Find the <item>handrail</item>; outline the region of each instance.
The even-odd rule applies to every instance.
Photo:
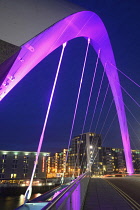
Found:
[[[55,201],[51,202],[44,207],[43,206],[42,210],[49,210],[63,197],[65,193],[67,193],[75,184],[81,180],[86,176],[89,175],[90,172],[87,172],[85,173],[80,176],[71,184],[67,187],[66,188],[66,189],[61,192],[54,200]]]

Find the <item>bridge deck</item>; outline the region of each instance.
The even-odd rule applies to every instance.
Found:
[[[117,191],[103,179],[97,178],[91,178],[89,184],[86,196],[84,205],[83,210],[132,210],[132,209],[128,204],[117,192]]]

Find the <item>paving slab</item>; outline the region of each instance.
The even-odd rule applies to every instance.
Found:
[[[91,178],[89,182],[88,188],[86,196],[84,205],[83,210],[132,210],[132,209],[124,199],[120,196],[116,190],[103,179],[99,178]]]

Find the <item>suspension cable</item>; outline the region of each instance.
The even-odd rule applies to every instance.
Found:
[[[127,120],[129,125],[133,131],[138,140],[140,141],[140,139],[138,135],[136,133],[134,129],[128,120]]]
[[[101,129],[100,134],[102,131],[108,117],[110,110],[111,109],[112,105],[113,104],[114,100],[112,99],[111,103],[107,114],[105,120]],[[107,90],[105,95],[107,95],[107,91],[108,91],[109,85],[108,84]],[[92,140],[91,145],[93,143],[93,140]],[[82,165],[82,162],[83,162],[83,158],[82,158],[82,162],[81,162]],[[113,122],[112,122],[110,126],[111,127],[111,126]],[[114,121],[114,118],[113,118],[113,121]],[[86,152],[84,151],[84,153]],[[108,130],[108,131],[110,131]],[[86,148],[85,149],[86,150]],[[109,128],[110,129],[110,128]],[[84,156],[83,156],[84,157]]]
[[[92,158],[94,153],[94,152],[98,143],[98,141],[96,141],[96,143],[94,147],[94,150],[92,152]],[[84,155],[83,155],[80,167],[80,169],[83,163],[83,161]],[[95,156],[93,161],[94,163],[94,159],[95,160],[98,153],[98,150]],[[86,145],[85,143],[84,154],[85,154],[86,149]],[[93,137],[91,144],[92,145],[94,139]],[[82,174],[84,170],[84,169],[83,167]],[[91,164],[93,165],[93,163]]]
[[[109,84],[108,84],[105,94],[104,98],[101,109],[99,115],[96,125],[95,130],[95,134],[96,132],[96,130],[100,119],[101,115],[104,105],[108,91],[109,87]]]
[[[102,143],[103,145],[103,141],[104,142],[109,131],[117,115],[117,113],[116,113],[113,118],[109,127],[105,135]]]
[[[123,72],[111,63],[109,63],[113,66],[121,73],[128,79],[132,82],[137,86],[140,87],[140,85],[138,84],[133,80],[129,77]]]
[[[73,117],[71,129],[68,143],[68,148],[66,154],[66,161],[65,161],[67,164],[68,155],[71,142],[71,138],[72,138],[73,131],[75,120],[76,115],[77,111],[77,109],[79,101],[80,94],[82,85],[83,79],[85,68],[87,58],[88,52],[90,41],[89,37],[88,40],[86,51],[84,62],[82,71],[82,75],[81,76],[79,88],[77,97],[76,104]]]
[[[114,99],[112,99],[109,109],[108,108],[108,113],[107,114],[104,122],[100,132],[101,133],[103,129],[109,114],[111,108],[113,103]],[[114,115],[116,116],[114,116],[112,121],[107,131],[102,143],[103,145],[103,141],[104,142],[107,135],[114,121],[117,114]],[[97,151],[97,154],[95,156],[94,160],[95,160],[99,151]],[[93,142],[93,138],[91,143],[92,145]],[[97,143],[96,142],[96,144],[97,144]],[[94,161],[93,160],[93,162],[94,162]]]
[[[124,89],[126,88],[123,88],[120,84],[120,86],[123,90],[135,103],[139,108],[140,106],[140,105],[128,92]]]
[[[134,142],[131,137],[130,135],[131,144],[132,143],[133,144],[135,149],[137,150],[137,148]]]
[[[90,133],[92,125],[95,114],[98,102],[99,98],[102,85],[104,77],[105,71],[103,71],[103,72],[100,85],[97,97],[95,105],[94,110],[91,121],[89,131]]]
[[[140,123],[133,114],[125,103],[124,104],[126,108],[136,121],[140,126]]]
[[[89,99],[88,97],[88,102],[86,110],[86,112],[84,120],[81,134],[83,134],[85,126],[86,121],[89,108],[89,106],[90,102],[93,89],[93,87],[95,79],[97,69],[98,65],[99,58],[101,50],[99,48],[97,58],[94,71],[92,82],[90,90]],[[76,161],[74,166],[73,177],[75,174],[75,170],[77,163],[78,159],[78,155],[77,156]],[[81,140],[78,145],[77,154],[78,154],[79,154],[81,142]]]
[[[102,145],[104,143],[107,135],[115,119],[117,115],[117,113],[116,113],[113,118],[107,132],[106,133],[106,134],[102,142]],[[94,157],[94,159],[92,164],[92,166],[94,162],[99,152],[99,151],[98,149]],[[97,141],[95,146],[96,147],[98,142],[99,141]],[[94,153],[95,149],[94,147],[94,151],[93,151]],[[93,143],[93,140],[92,141]]]
[[[103,144],[110,129],[117,115],[117,113],[116,113],[113,118],[113,120],[112,120],[110,125],[108,129],[102,142],[102,144]],[[107,118],[111,108],[113,101],[112,99],[112,101],[110,107],[108,111],[108,113],[105,121],[106,123]],[[93,162],[94,162],[96,158],[99,151],[98,150],[94,158]],[[94,153],[96,147],[98,143],[98,142],[97,140],[93,153]],[[83,162],[84,155],[83,155],[81,163],[82,166]],[[86,148],[86,144],[85,146],[84,153],[85,153]],[[92,144],[94,139],[92,139],[91,146]],[[83,168],[83,170],[84,170],[84,169]],[[83,171],[82,172],[83,174]]]
[[[140,125],[140,123],[131,111],[125,103],[123,100],[124,105],[128,111],[133,117],[138,124]],[[122,102],[122,98],[121,100],[119,96],[119,98]]]
[[[112,99],[110,106],[108,110],[108,112],[106,116],[105,120],[99,133],[102,133],[102,131],[106,122],[107,119],[110,111],[113,103],[114,101],[114,99]]]
[[[98,140],[95,145],[94,150],[92,154],[93,154],[95,150],[98,143]],[[84,157],[83,155],[80,167],[82,166],[83,162],[83,157]],[[85,143],[84,154],[86,150],[86,145]],[[93,142],[93,138],[91,144],[91,146]],[[83,168],[82,172],[83,174],[83,170],[84,170]]]
[[[109,87],[109,83],[108,85],[105,93],[105,95],[102,106],[100,112],[98,119],[98,121],[99,123],[99,121],[102,111],[105,101],[108,91]],[[83,155],[81,163],[82,166],[83,162],[84,155]],[[85,153],[86,148],[86,144],[85,146],[84,153]],[[98,142],[97,140],[97,142],[96,145]],[[101,81],[101,83],[102,83],[102,82]],[[111,108],[111,107],[110,106],[110,108]],[[106,117],[106,119],[107,119],[107,118]],[[97,127],[97,126],[96,125],[96,127]],[[82,133],[83,133],[83,132],[82,131]],[[92,141],[93,143],[93,140]],[[83,170],[84,170],[84,169],[83,168]],[[83,172],[83,171],[82,170],[82,172]],[[97,124],[98,124],[98,123],[97,123]]]
[[[48,119],[48,117],[49,115],[52,102],[52,101],[54,94],[55,89],[57,81],[60,68],[64,52],[64,51],[66,44],[65,42],[62,47],[62,49],[59,62],[58,65],[58,66],[55,78],[52,90],[50,98],[49,103],[46,114],[44,123],[42,131],[39,142],[38,146],[37,153],[35,160],[33,169],[30,181],[30,183],[25,193],[25,202],[30,199],[32,191],[32,185],[35,172],[38,161],[39,156],[41,149],[44,137],[45,130]]]
[[[116,113],[113,118],[109,127],[103,139],[102,144],[103,144],[110,129],[111,128],[114,121],[117,115],[117,113]],[[94,158],[94,161],[92,162],[94,162],[96,158],[99,151],[97,149],[97,152]],[[98,143],[98,142],[97,140],[93,153],[91,154],[93,154],[95,150]],[[95,139],[92,139],[91,146],[93,144],[93,140]]]
[[[100,54],[101,50],[99,49],[97,58],[95,67],[94,71],[93,80],[92,78],[92,83],[89,96],[87,107],[85,116],[83,125],[82,130],[82,134],[84,131],[86,121],[89,108],[90,100],[91,102],[91,97],[93,89],[94,82],[95,80],[96,72],[98,64]]]

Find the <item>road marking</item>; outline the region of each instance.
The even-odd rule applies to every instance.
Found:
[[[105,179],[105,181],[113,187],[124,199],[125,197],[125,199],[129,205],[130,205],[132,209],[136,210],[140,210],[140,204],[138,203],[134,200],[127,194],[115,185],[113,184],[109,181]],[[130,204],[131,202],[131,206]],[[133,208],[134,207],[136,208]]]

